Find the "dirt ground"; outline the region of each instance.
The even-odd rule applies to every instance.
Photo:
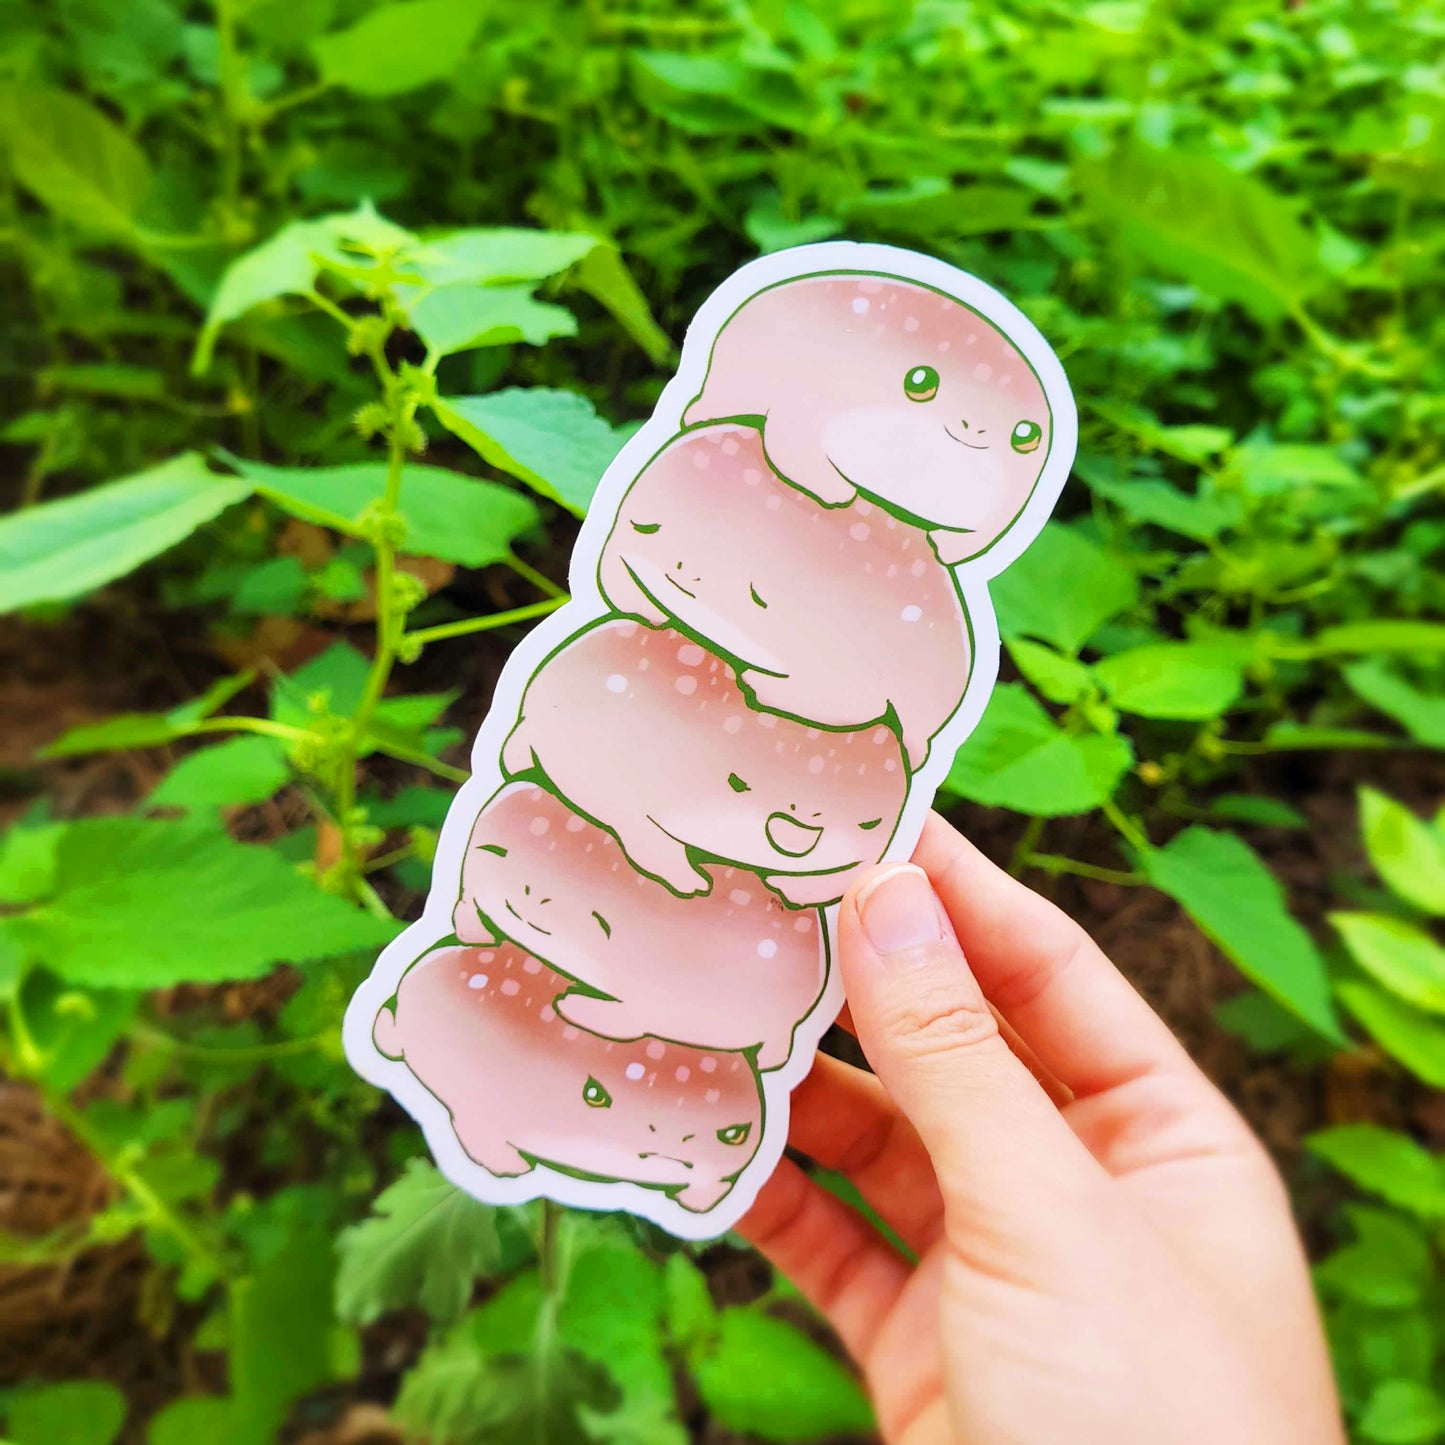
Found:
[[[35,750],[70,727],[123,711],[159,710],[193,696],[242,658],[288,671],[330,644],[336,632],[282,622],[252,639],[217,641],[173,614],[147,609],[131,591],[117,591],[54,624],[11,624],[0,637],[0,829],[45,797],[57,817],[121,811],[134,805],[180,754],[164,749],[37,765]],[[1436,1146],[1445,1145],[1445,1101],[1409,1084],[1374,1051],[1361,1048],[1313,1069],[1252,1053],[1215,1023],[1211,1010],[1245,986],[1238,973],[1168,898],[1151,890],[1034,873],[1027,879],[1085,925],[1248,1118],[1289,1177],[1300,1221],[1312,1248],[1323,1246],[1340,1187],[1301,1153],[1303,1136],[1326,1124],[1366,1119],[1409,1128]],[[153,1336],[133,1327],[146,1275],[138,1243],[85,1254],[65,1270],[0,1267],[0,1381],[81,1373],[108,1377],[132,1392],[134,1408],[206,1384],[175,1358],[176,1331]],[[1436,754],[1304,754],[1252,761],[1229,788],[1284,799],[1310,819],[1309,831],[1258,828],[1246,833],[1283,880],[1297,917],[1325,941],[1324,913],[1338,902],[1337,880],[1368,875],[1357,837],[1355,790],[1366,782],[1420,806],[1445,794],[1445,760]],[[109,1186],[83,1153],[15,1086],[0,1081],[0,1228],[34,1236],[101,1203]],[[391,1437],[377,1408],[423,1337],[421,1320],[389,1319],[366,1333],[364,1371],[347,1397],[330,1397],[295,1424],[310,1445],[361,1445]],[[448,720],[471,736],[486,710],[492,686],[516,634],[498,633],[439,644],[398,678],[406,691],[464,688]],[[1051,821],[1041,848],[1107,866],[1120,866],[1108,825],[1085,818]],[[456,577],[450,594],[460,607],[480,612],[530,601],[527,585],[502,569]],[[997,810],[962,805],[948,816],[992,858],[1008,861],[1025,821]],[[718,1245],[702,1261],[720,1300],[748,1299],[766,1285],[766,1270],[755,1258]],[[299,801],[283,796],[232,820],[239,836],[261,839],[297,825],[304,814]],[[267,1004],[266,988],[232,991],[227,1014]],[[383,786],[413,780],[404,767],[379,760],[374,779]],[[419,897],[396,892],[387,900],[403,915],[419,906]],[[258,685],[231,705],[242,710],[265,705]],[[697,1415],[698,1438],[719,1445],[725,1440]],[[354,628],[356,645],[368,646],[368,626]]]

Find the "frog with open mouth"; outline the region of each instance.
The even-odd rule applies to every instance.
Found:
[[[508,777],[540,780],[578,813],[613,833],[632,865],[684,897],[709,892],[715,883],[705,864],[715,862],[755,871],[782,898],[796,907],[836,903],[856,876],[884,856],[907,795],[908,769],[897,734],[880,723],[861,729],[826,730],[750,707],[731,666],[681,632],[624,619],[606,619],[585,628],[552,653],[530,680],[522,699],[521,716],[504,744],[502,762]]]

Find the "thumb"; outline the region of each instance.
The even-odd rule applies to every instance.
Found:
[[[852,1018],[865,1054],[890,1096],[916,1129],[934,1164],[951,1234],[960,1227],[971,1236],[990,1224],[1013,1237],[1045,1227],[1054,1236],[1069,1201],[1094,1192],[1105,1178],[1032,1074],[1011,1050],[957,942],[952,926],[924,871],[911,863],[892,863],[874,870],[844,899],[839,916],[840,964]]]

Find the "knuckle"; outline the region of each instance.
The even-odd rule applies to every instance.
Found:
[[[980,994],[961,994],[956,988],[935,987],[898,1000],[890,1022],[890,1032],[899,1051],[918,1058],[979,1048],[999,1038],[998,1023]]]

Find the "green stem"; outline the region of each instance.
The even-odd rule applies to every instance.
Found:
[[[543,601],[497,613],[484,615],[406,632],[404,636],[405,642],[423,645],[464,635],[492,630],[546,615],[557,610],[571,599],[566,593]]]
[[[1131,846],[1140,850],[1147,850],[1150,846],[1147,834],[1131,819],[1127,816],[1113,799],[1107,799],[1101,806],[1101,810],[1109,821]]]
[[[1125,871],[1105,868],[1061,855],[1045,854],[1029,852],[1024,859],[1026,866],[1036,867],[1052,874],[1068,874],[1102,882],[1124,886],[1141,886],[1147,881],[1142,874],[1135,871]]]
[[[235,0],[216,0],[216,25],[218,44],[218,62],[222,116],[221,191],[228,225],[235,219],[240,199],[242,160],[242,118],[246,104],[244,71],[236,41]]]
[[[537,1246],[539,1265],[539,1275],[544,1293],[550,1297],[556,1294],[559,1282],[558,1255],[558,1230],[559,1208],[552,1200],[543,1198],[541,1208]]]
[[[546,596],[566,600],[568,594],[543,574],[516,556],[510,555],[504,561],[519,575],[530,582]]]
[[[137,1038],[186,1058],[219,1063],[255,1063],[312,1052],[324,1045],[332,1036],[328,1033],[264,1044],[230,1047],[201,1045],[178,1039],[162,1030],[139,1024],[132,1030]]]
[[[309,735],[307,730],[271,720],[237,715],[208,719],[195,723],[187,730],[189,734],[244,732],[277,738],[290,742],[300,741]]]
[[[1035,817],[1030,820],[1012,853],[1007,871],[1014,877],[1018,877],[1029,864],[1046,825],[1046,820],[1041,817]]]

